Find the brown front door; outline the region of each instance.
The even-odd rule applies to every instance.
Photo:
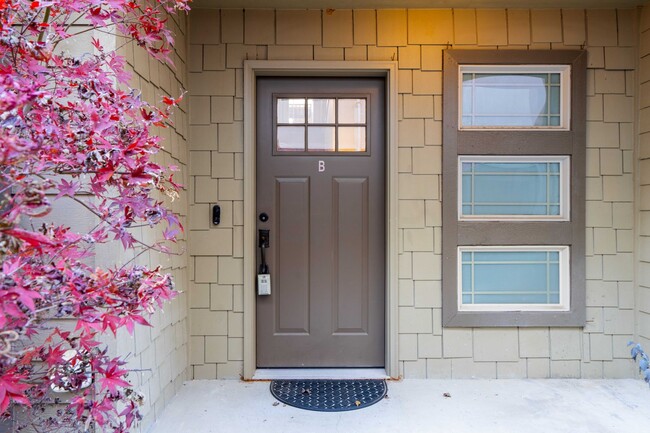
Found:
[[[270,229],[270,246],[265,252],[271,278],[271,296],[257,295],[257,367],[384,367],[385,263],[385,113],[384,103],[385,83],[382,78],[334,78],[260,77],[257,82],[257,229]],[[260,217],[265,212],[269,218]]]

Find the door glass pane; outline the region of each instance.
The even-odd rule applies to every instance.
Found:
[[[366,127],[339,127],[338,132],[338,138],[339,142],[338,146],[338,150],[344,152],[366,152]]]
[[[560,126],[561,93],[560,72],[542,73],[525,73],[509,72],[481,73],[467,72],[462,74],[462,126],[497,127],[533,127]]]
[[[277,126],[277,151],[304,151],[305,131],[304,126]]]
[[[292,124],[305,122],[305,99],[301,98],[279,98],[277,101],[277,123],[287,123]]]
[[[560,252],[556,250],[522,251],[473,251],[462,251],[461,258],[461,272],[462,304],[560,304]]]
[[[308,123],[331,124],[335,123],[335,99],[308,99]]]
[[[560,162],[480,162],[472,161],[462,163],[461,216],[559,216],[561,203],[561,183]]]
[[[335,127],[322,127],[308,127],[308,151],[335,151]]]
[[[339,99],[339,103],[338,108],[339,108],[338,121],[341,124],[366,124],[366,99]]]

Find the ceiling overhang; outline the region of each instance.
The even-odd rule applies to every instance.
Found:
[[[527,8],[588,8],[592,9],[607,8],[629,8],[644,4],[646,0],[537,0],[533,2],[526,0],[194,0],[192,4],[194,8],[250,8],[307,9],[351,9],[412,8]]]

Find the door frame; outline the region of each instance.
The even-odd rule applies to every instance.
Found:
[[[243,80],[244,94],[244,228],[244,261],[243,265],[244,279],[244,333],[243,378],[247,380],[252,379],[256,370],[256,264],[257,257],[256,238],[256,102],[256,77],[261,76],[325,76],[358,77],[371,76],[385,77],[386,81],[386,186],[385,214],[386,228],[386,262],[385,284],[386,289],[385,326],[385,365],[386,375],[395,378],[399,378],[398,349],[398,240],[397,211],[398,207],[397,120],[398,107],[397,76],[397,62],[389,61],[298,61],[253,60],[244,62]]]

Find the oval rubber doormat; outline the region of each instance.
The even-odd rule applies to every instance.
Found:
[[[385,380],[321,380],[275,380],[271,382],[270,391],[275,398],[288,405],[298,408],[316,411],[334,412],[347,411],[364,408],[374,404],[381,400],[387,394],[387,385]]]

